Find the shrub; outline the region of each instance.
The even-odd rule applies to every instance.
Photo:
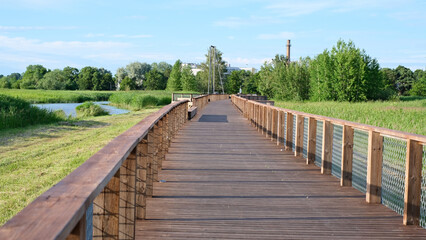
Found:
[[[12,128],[24,127],[30,125],[51,123],[60,121],[65,119],[55,114],[50,111],[33,106],[28,102],[22,99],[17,98],[0,94],[0,130]]]
[[[101,107],[99,105],[95,104],[92,102],[86,102],[76,107],[77,118],[78,117],[82,117],[97,116],[108,115],[109,113]]]
[[[161,97],[160,99],[159,97],[158,104],[158,105],[163,106],[163,105],[167,105],[171,103],[171,97]]]

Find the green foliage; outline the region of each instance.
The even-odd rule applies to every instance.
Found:
[[[102,68],[98,68],[87,66],[89,67],[85,67],[80,71],[77,82],[80,90],[111,90],[115,89],[115,84],[112,78],[112,73],[107,70]]]
[[[180,60],[178,59],[173,66],[172,71],[171,69],[170,77],[168,80],[167,85],[167,89],[170,91],[178,91],[182,90],[181,77],[181,66],[182,64]]]
[[[333,100],[342,101],[364,101],[368,99],[377,99],[382,97],[382,92],[385,87],[383,83],[379,69],[379,65],[376,59],[373,59],[365,53],[365,51],[355,47],[354,43],[351,40],[347,43],[340,39],[335,47],[334,45],[331,51],[326,50],[310,62],[310,73],[311,77],[310,84],[310,98],[315,101]]]
[[[2,76],[0,79],[0,88],[19,88],[19,83],[18,81],[22,79],[22,78],[21,74],[17,73],[13,73],[7,76]]]
[[[19,89],[0,89],[0,94],[2,94],[23,99],[32,103],[79,103],[87,101],[107,101],[109,97],[113,94],[113,92],[89,91],[69,91],[47,90],[41,90]]]
[[[412,89],[410,91],[410,95],[417,96],[426,96],[426,75],[424,76],[418,80],[412,85]]]
[[[414,74],[410,69],[400,65],[394,70],[396,79],[396,88],[397,90],[399,95],[407,95],[413,84],[415,80],[415,76]]]
[[[160,72],[155,68],[153,69],[147,73],[146,80],[145,80],[143,85],[145,90],[163,90],[165,89],[167,84],[167,80],[161,72]]]
[[[81,118],[84,117],[99,116],[108,115],[109,113],[100,106],[92,102],[84,102],[84,103],[76,107],[76,109],[77,117]]]
[[[243,83],[243,87],[242,92],[245,94],[259,94],[258,87],[260,81],[260,77],[259,73],[254,73],[256,74],[251,74],[249,78],[245,81]]]
[[[137,86],[136,87],[136,82],[132,80],[127,76],[121,81],[120,88],[120,90],[123,90],[127,91],[132,90],[136,90]]]
[[[182,90],[188,92],[197,91],[197,86],[196,79],[192,72],[191,68],[188,66],[186,66],[182,68],[181,75],[181,80]]]
[[[261,67],[259,74],[261,81],[259,81],[258,90],[262,95],[266,95],[269,98],[273,98],[283,100],[306,100],[309,96],[309,59],[301,59],[297,62],[288,63],[286,58],[283,56],[277,55],[270,64],[266,63]]]
[[[136,86],[137,89],[142,89],[143,87],[143,83],[146,79],[146,75],[151,69],[151,65],[144,63],[137,62],[133,62],[129,64],[124,68],[121,68],[117,69],[116,76],[116,80],[119,87],[121,85],[121,81],[127,76],[129,79],[133,81]]]
[[[172,69],[172,65],[169,64],[165,62],[161,62],[157,63],[155,62],[151,64],[151,69],[157,69],[159,72],[163,74],[166,79],[170,79],[169,78],[171,74]]]
[[[129,92],[117,92],[111,95],[109,101],[114,105],[118,107],[133,110],[138,110],[143,109],[147,107],[152,107],[169,104],[171,101],[171,92],[165,91],[131,91]]]
[[[48,71],[41,65],[29,65],[26,69],[25,73],[24,73],[22,78],[20,81],[20,88],[25,89],[35,89],[38,83]]]
[[[249,78],[250,74],[246,71],[244,70],[240,70],[238,71],[234,71],[228,76],[227,77],[227,93],[239,93],[240,90],[243,86],[244,81]]]
[[[53,90],[65,90],[66,88],[66,82],[67,80],[63,74],[61,70],[57,69],[54,70],[49,72],[44,75],[42,79],[38,81],[37,86],[38,89]]]
[[[30,105],[30,103],[22,99],[12,97],[0,94],[0,130],[23,127],[30,125],[51,123],[59,121],[64,120],[53,113],[44,109],[40,109],[36,107]]]

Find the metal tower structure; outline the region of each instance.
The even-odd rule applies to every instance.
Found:
[[[217,50],[215,46],[210,46],[208,53],[209,74],[208,79],[208,92],[210,95],[210,85],[212,85],[212,94],[216,93],[215,92],[215,88],[216,72],[218,73],[222,90],[222,93],[224,93],[224,89],[222,77],[222,69],[221,64],[219,61],[219,56],[217,52]]]

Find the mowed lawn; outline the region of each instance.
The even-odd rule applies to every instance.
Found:
[[[299,111],[309,113],[336,118],[361,123],[402,131],[423,135],[426,135],[426,99],[420,100],[405,101],[367,102],[356,103],[340,102],[292,102],[276,101],[275,106]]]
[[[25,128],[0,131],[0,225],[2,225],[37,197],[66,176],[111,140],[138,122],[151,113],[159,109],[155,108],[119,115],[115,115],[87,118],[83,120],[59,124],[33,126]]]

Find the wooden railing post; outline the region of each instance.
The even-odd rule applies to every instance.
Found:
[[[261,107],[263,108],[262,111],[262,119],[263,117],[262,122],[263,123],[262,130],[262,135],[267,135],[267,106],[265,105]]]
[[[158,158],[158,168],[157,172],[162,169],[162,164],[165,157],[164,146],[164,133],[163,135],[164,124],[163,119],[165,118],[163,118],[158,121]]]
[[[420,214],[421,198],[421,192],[422,170],[422,159],[423,147],[418,141],[407,139],[406,165],[405,180],[404,206],[403,221],[403,225],[419,225]]]
[[[136,187],[137,191],[136,200],[136,215],[137,219],[146,219],[146,198],[147,180],[147,176],[148,170],[147,172],[148,152],[148,138],[147,136],[137,145],[136,152],[136,161],[137,165],[136,180]]]
[[[284,141],[284,131],[285,127],[284,116],[284,112],[282,111],[278,111],[278,118],[277,127],[278,125],[277,132],[277,145],[283,145]]]
[[[383,138],[380,133],[369,130],[368,147],[367,172],[366,203],[381,203],[381,190],[382,168],[382,162],[383,142]]]
[[[295,147],[295,151],[294,155],[297,156],[301,156],[303,152],[303,144],[304,126],[304,118],[303,116],[298,114],[297,116],[296,114],[296,135],[295,142],[296,140]]]
[[[153,147],[154,149],[152,167],[153,177],[152,181],[155,182],[159,181],[158,180],[158,176],[159,160],[160,159],[159,152],[160,147],[159,134],[159,122],[158,122],[154,125],[153,130],[154,130],[153,133],[154,140]]]
[[[306,163],[309,164],[311,164],[315,162],[316,148],[316,139],[317,121],[315,118],[309,117],[308,124],[308,128],[307,155],[307,159]]]
[[[95,199],[93,205],[93,239],[119,239],[119,202],[120,180],[120,170],[118,170],[105,187],[102,191]]]
[[[324,174],[331,174],[332,164],[332,151],[333,131],[333,124],[329,121],[324,120],[323,127],[323,134],[322,155],[322,160],[321,173]]]
[[[134,239],[135,233],[135,224],[136,220],[135,216],[136,210],[136,150],[135,148],[123,163],[120,168],[120,182],[119,221],[119,239]]]
[[[272,111],[271,116],[272,114],[271,125],[271,141],[277,141],[277,137],[278,121],[278,111],[275,109],[271,109]]]
[[[153,166],[155,150],[155,141],[154,130],[155,129],[151,128],[148,133],[147,138],[147,171],[146,190],[146,197],[152,197],[153,193]]]
[[[86,218],[86,214],[84,214],[80,220],[74,228],[70,234],[66,239],[67,240],[86,240],[86,227],[87,223]]]
[[[286,135],[286,150],[292,151],[293,132],[293,114],[288,112],[287,113],[287,118]]]
[[[343,186],[352,186],[352,168],[353,150],[354,130],[352,127],[344,125],[343,127],[342,140],[342,144],[341,165],[341,174],[340,185]]]

